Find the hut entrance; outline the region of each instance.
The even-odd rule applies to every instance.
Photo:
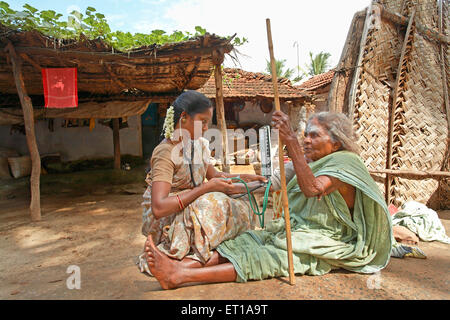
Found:
[[[147,108],[145,112],[141,115],[142,127],[142,148],[144,160],[150,158],[154,148],[156,147],[159,141],[159,138],[162,127],[158,111],[159,103],[150,103]]]

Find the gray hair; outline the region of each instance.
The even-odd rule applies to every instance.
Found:
[[[314,114],[309,117],[308,122],[315,119],[327,130],[333,142],[339,142],[341,146],[340,150],[344,150],[352,152],[359,154],[359,147],[356,142],[357,140],[357,135],[354,133],[352,124],[350,120],[342,113],[327,112],[320,112]]]

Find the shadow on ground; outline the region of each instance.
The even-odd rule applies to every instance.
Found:
[[[31,222],[29,214],[29,185],[28,177],[3,183],[0,188],[0,257],[0,299],[198,299],[206,300],[213,299],[274,299],[278,300],[295,299],[450,299],[449,280],[450,252],[447,245],[437,242],[421,242],[419,246],[428,255],[427,259],[392,259],[387,267],[380,273],[372,275],[357,274],[341,270],[335,271],[320,277],[298,276],[294,286],[289,285],[285,279],[273,279],[243,283],[229,283],[187,286],[175,290],[163,291],[155,279],[140,273],[135,264],[136,258],[141,252],[145,238],[141,233],[142,211],[141,206],[145,175],[144,166],[127,171],[101,170],[68,174],[47,175],[42,177],[42,222]],[[68,290],[67,283],[70,274],[66,273],[70,265],[79,266],[81,274],[81,289]],[[450,230],[450,211],[440,211],[439,215],[446,229]]]

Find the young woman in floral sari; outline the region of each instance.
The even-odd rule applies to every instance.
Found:
[[[216,171],[210,161],[211,157],[207,139],[193,136],[206,131],[213,112],[210,100],[197,91],[186,91],[179,96],[167,112],[164,128],[165,139],[154,149],[151,160],[151,169],[146,178],[148,186],[144,194],[144,207],[142,232],[146,237],[150,236],[158,249],[171,258],[178,260],[190,267],[204,266],[215,262],[210,260],[213,250],[221,243],[255,227],[256,220],[247,200],[231,198],[229,195],[243,192],[242,187],[223,178],[235,177],[239,175]],[[238,176],[245,181],[264,181],[265,177],[248,174],[242,174]],[[144,256],[140,255],[140,271],[147,271],[150,275]]]

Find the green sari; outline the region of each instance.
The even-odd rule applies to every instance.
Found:
[[[364,273],[374,273],[384,268],[389,262],[393,239],[392,232],[392,222],[385,202],[376,184],[370,175],[360,157],[352,152],[338,151],[309,164],[315,176],[325,175],[334,177],[355,187],[356,191],[353,219],[344,199],[337,190],[324,197],[319,201],[317,197],[307,198],[302,194],[295,175],[287,185],[291,226],[294,272],[298,274],[323,275],[334,269],[342,268],[350,271]],[[264,230],[250,230],[233,239],[223,242],[217,249],[220,255],[231,261],[237,271],[237,281],[257,280],[288,275],[288,267],[286,237],[284,218],[270,222]]]

